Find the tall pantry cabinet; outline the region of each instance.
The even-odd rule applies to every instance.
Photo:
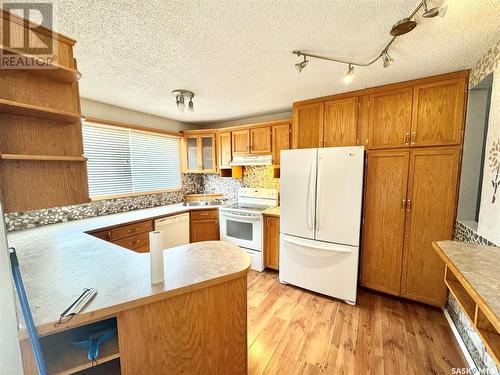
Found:
[[[360,284],[372,289],[437,306],[443,306],[447,297],[442,263],[432,248],[432,241],[451,239],[455,220],[467,90],[468,70],[448,74],[294,103],[293,129],[295,140],[291,143],[294,148],[339,146],[346,145],[365,145],[366,153]],[[305,139],[296,139],[302,134]]]

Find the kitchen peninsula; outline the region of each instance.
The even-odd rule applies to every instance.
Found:
[[[136,252],[97,238],[86,233],[105,227],[176,214],[193,210],[177,204],[44,226],[10,233],[8,237],[10,245],[16,248],[29,301],[42,346],[49,373],[71,373],[92,366],[80,350],[79,356],[70,358],[75,350],[69,342],[63,342],[72,328],[111,318],[117,320],[118,340],[103,344],[99,364],[119,357],[122,374],[182,372],[199,373],[210,369],[213,374],[224,370],[234,374],[246,373],[247,363],[247,300],[246,277],[250,263],[248,256],[236,246],[220,241],[200,242],[165,250],[165,282],[157,285],[150,285],[149,254]],[[67,323],[55,326],[60,314],[78,297],[84,288],[96,288],[99,292],[87,307]],[[36,373],[28,341],[22,339],[23,359],[26,373]],[[21,334],[26,331],[21,321]]]

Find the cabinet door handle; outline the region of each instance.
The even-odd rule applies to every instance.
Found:
[[[200,216],[208,216],[208,213],[200,213]]]
[[[106,235],[107,238],[110,242],[112,239],[112,233],[111,232],[107,232]]]
[[[132,228],[128,230],[128,233],[133,233],[139,230],[141,228],[137,227],[136,228]]]
[[[410,141],[410,133],[408,133],[410,132],[406,133],[405,138],[405,144],[408,145],[409,145]]]
[[[129,246],[134,246],[140,242],[140,240],[136,240],[136,241],[129,242]]]
[[[413,132],[412,135],[411,143],[414,144],[416,143],[416,139],[417,133],[415,132]]]
[[[407,202],[406,199],[402,199],[402,205],[401,209],[404,210],[406,207]]]
[[[411,201],[412,200],[408,199],[406,205],[407,211],[410,211],[411,209]]]

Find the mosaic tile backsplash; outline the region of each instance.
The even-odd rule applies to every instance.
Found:
[[[183,174],[182,183],[182,191],[138,196],[137,197],[121,198],[97,201],[73,206],[59,207],[38,210],[5,214],[6,229],[10,231],[26,229],[44,225],[57,223],[139,209],[175,203],[182,202],[185,194],[214,193],[222,193],[227,198],[236,200],[238,188],[245,187],[279,188],[279,179],[273,178],[273,166],[267,166],[246,167],[243,179],[222,178],[217,174]]]
[[[4,215],[7,230],[11,231],[31,228],[44,225],[58,223],[127,211],[181,202],[184,200],[184,195],[187,194],[203,193],[203,176],[198,174],[184,174],[182,180],[182,191],[138,196],[132,197],[97,201],[84,204],[62,207],[51,208],[32,211],[9,213]]]
[[[204,175],[204,192],[208,194],[215,193],[222,193],[226,198],[233,199],[237,199],[237,192],[240,187],[269,188],[276,188],[279,192],[280,184],[280,180],[274,178],[274,171],[272,166],[254,166],[252,167],[246,167],[242,179],[229,178],[220,176],[215,174],[210,174]]]
[[[487,352],[472,323],[453,296],[449,293],[447,304],[447,309],[466,347],[478,369],[480,374],[491,375],[500,375],[500,370],[496,365],[494,360]],[[455,225],[454,236],[454,240],[462,242],[479,244],[483,245],[494,246],[494,244],[485,238],[480,236],[471,228],[458,220]],[[500,247],[499,249],[499,257],[500,255]]]

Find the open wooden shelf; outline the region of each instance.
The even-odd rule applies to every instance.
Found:
[[[119,353],[118,337],[116,336],[108,342],[101,344],[97,361],[93,363],[87,358],[87,351],[74,346],[71,342],[71,331],[65,331],[60,333],[43,337],[41,340],[42,349],[47,368],[49,374],[60,375],[72,374],[91,367],[99,365],[120,357]]]
[[[63,122],[71,122],[80,121],[82,117],[81,114],[52,109],[28,104],[20,103],[4,99],[0,99],[0,112],[4,112],[18,115],[22,115],[32,117],[42,118],[51,120]]]
[[[236,166],[232,167],[219,167],[219,173],[220,177],[242,178],[243,174],[243,167],[241,166]]]
[[[60,156],[38,155],[32,155],[10,154],[0,154],[0,159],[5,160],[19,160],[42,161],[68,161],[83,162],[87,160],[84,156],[77,157],[73,156]]]
[[[474,322],[475,316],[476,305],[474,301],[467,292],[450,270],[449,268],[446,268],[445,283],[450,291],[453,295],[459,304],[465,312],[471,321]]]
[[[56,80],[68,83],[72,83],[75,82],[81,78],[81,73],[75,69],[63,66],[55,62],[51,62],[53,63],[42,65],[44,66],[34,69],[25,69],[30,71],[34,71],[38,74],[43,75]],[[33,62],[37,60],[39,56],[24,53],[24,52],[8,47],[4,45],[0,44],[0,50],[7,52],[7,53],[12,54],[26,58]]]
[[[498,321],[496,317],[484,313],[482,309],[486,307],[481,299],[476,299],[476,294],[469,290],[470,287],[463,276],[450,268],[447,263],[445,273],[445,283],[452,294],[472,323],[488,352],[500,367],[500,332],[498,329]]]

